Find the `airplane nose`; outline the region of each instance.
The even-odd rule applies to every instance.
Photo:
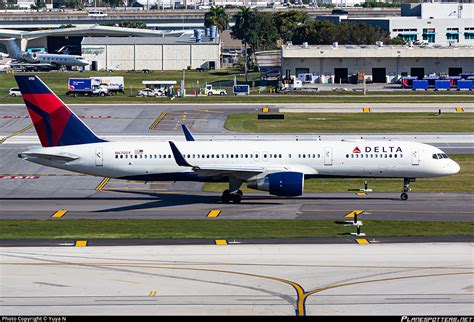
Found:
[[[451,160],[450,159],[450,163],[448,168],[449,174],[455,174],[459,172],[460,171],[460,167],[455,161]]]

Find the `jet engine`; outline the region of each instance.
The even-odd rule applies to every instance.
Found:
[[[268,191],[270,194],[280,196],[299,196],[303,194],[304,182],[304,174],[299,172],[279,172],[275,173],[271,173],[263,178],[252,180],[247,183],[248,188],[265,191]]]
[[[34,63],[38,61],[38,57],[36,52],[32,52],[34,53],[24,53],[23,55],[23,59],[29,63]]]

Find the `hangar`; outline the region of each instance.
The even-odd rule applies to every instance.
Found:
[[[442,75],[456,76],[462,73],[474,73],[474,47],[443,47],[397,46],[385,46],[381,43],[373,46],[364,45],[358,46],[352,45],[340,46],[336,43],[331,46],[311,46],[306,43],[302,45],[294,45],[290,43],[281,47],[281,73],[287,77],[305,73],[312,73],[318,76],[321,83],[347,83],[354,82],[355,75],[362,75],[376,83],[389,83],[394,82],[403,76],[416,76],[422,78],[433,74]]]
[[[175,70],[203,68],[206,69],[220,69],[220,63],[221,47],[218,38],[202,37],[202,40],[196,39],[192,31],[189,33],[185,32],[179,37],[85,37],[82,41],[82,54],[84,58],[92,62],[89,68],[97,70]]]

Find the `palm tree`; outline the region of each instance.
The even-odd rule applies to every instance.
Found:
[[[245,67],[245,75],[246,83],[248,80],[248,69],[247,44],[249,40],[249,31],[250,33],[249,25],[253,15],[254,11],[249,7],[241,6],[239,12],[234,16],[235,24],[232,28],[232,32],[231,35],[235,38],[240,39],[244,43]]]
[[[213,25],[215,25],[219,31],[220,32],[221,32],[228,28],[229,22],[229,18],[223,6],[212,6],[209,11],[205,15],[205,27],[209,27]]]

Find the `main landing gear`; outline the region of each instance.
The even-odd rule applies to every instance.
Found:
[[[411,191],[410,184],[411,182],[415,182],[417,180],[414,178],[404,178],[403,191],[402,189],[401,197],[400,195],[401,200],[407,200],[408,198],[408,192]]]
[[[223,203],[228,203],[232,201],[234,203],[240,203],[242,199],[243,194],[240,188],[242,184],[242,180],[236,178],[230,177],[229,180],[229,189],[226,189],[223,193],[221,198]]]
[[[231,193],[229,189],[226,189],[223,193],[221,198],[223,203],[228,203],[231,201],[234,203],[240,203],[242,199],[243,194],[241,190],[240,189],[235,192],[233,192]]]

